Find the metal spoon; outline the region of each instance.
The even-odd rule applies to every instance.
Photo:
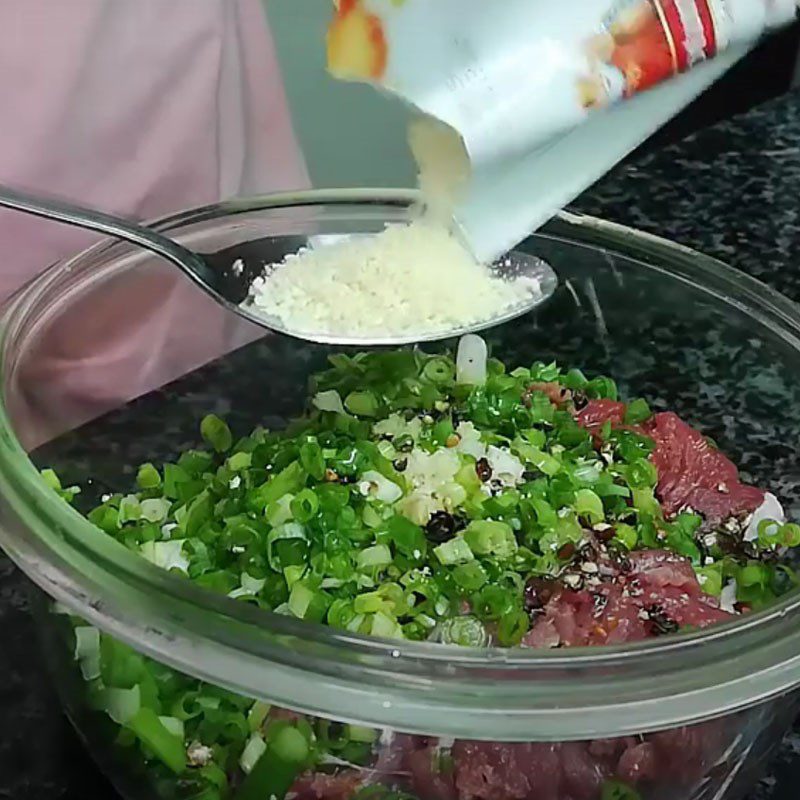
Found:
[[[305,246],[317,247],[342,238],[341,236],[271,237],[233,246],[217,253],[203,254],[189,249],[145,226],[119,217],[71,203],[39,196],[0,186],[0,206],[103,234],[132,243],[161,256],[178,268],[204,291],[226,308],[260,327],[296,338],[319,343],[366,346],[408,344],[449,338],[492,327],[525,314],[552,296],[557,285],[557,277],[549,265],[534,256],[514,250],[492,267],[498,277],[526,276],[538,279],[541,293],[522,297],[519,304],[505,308],[494,318],[444,331],[428,333],[393,335],[390,331],[380,336],[351,336],[294,330],[279,319],[267,316],[247,302],[251,282],[267,264],[279,263],[286,254]],[[259,210],[258,201],[245,201],[242,207],[250,211]],[[271,209],[275,205],[266,198],[262,208]],[[355,236],[370,234],[345,234]]]

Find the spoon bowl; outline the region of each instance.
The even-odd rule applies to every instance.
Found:
[[[283,320],[265,313],[250,300],[250,286],[268,267],[280,265],[285,257],[305,247],[323,247],[351,236],[365,237],[373,234],[320,235],[307,237],[294,235],[261,237],[227,250],[204,254],[188,248],[142,224],[72,203],[39,196],[0,186],[0,206],[130,242],[159,255],[181,271],[212,298],[230,311],[265,329],[310,342],[340,345],[373,346],[392,346],[442,340],[489,328],[526,314],[552,296],[558,284],[557,276],[548,264],[535,256],[515,251],[499,259],[490,269],[500,279],[510,279],[523,276],[537,281],[539,291],[520,295],[519,302],[500,309],[496,315],[457,326],[392,334],[390,330],[377,335],[351,335],[293,328]],[[231,213],[271,209],[274,203],[272,198],[235,201]],[[410,193],[398,193],[398,198],[407,198]]]
[[[521,295],[517,303],[503,308],[501,312],[487,319],[445,328],[422,329],[411,332],[394,333],[388,330],[379,334],[367,334],[351,335],[287,327],[284,320],[266,313],[255,305],[249,297],[236,310],[254,322],[277,332],[318,344],[365,347],[374,346],[400,346],[448,339],[483,330],[499,325],[526,314],[552,296],[558,286],[558,279],[552,268],[543,260],[533,255],[514,250],[490,266],[490,270],[497,278],[506,279],[525,277],[537,281],[538,292]],[[303,245],[311,248],[323,246],[342,240],[342,236],[320,236],[311,238]],[[279,263],[275,260],[265,257],[266,249],[257,257],[257,276],[265,265]],[[346,238],[365,238],[374,234],[351,234]],[[268,240],[265,244],[267,248],[276,248],[276,240]],[[290,248],[287,252],[296,252],[296,248]]]

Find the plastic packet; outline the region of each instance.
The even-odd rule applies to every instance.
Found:
[[[487,261],[494,259],[536,229],[690,102],[745,53],[761,35],[794,19],[794,0],[503,0],[340,0],[328,33],[328,66],[338,78],[369,82],[404,99],[423,116],[412,128],[411,145],[420,166],[423,192],[437,205],[451,208],[476,256]]]

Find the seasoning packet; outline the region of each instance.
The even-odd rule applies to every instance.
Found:
[[[500,255],[550,218],[704,90],[747,51],[761,35],[794,19],[794,0],[504,0],[339,0],[327,36],[329,70],[337,78],[368,82],[405,100],[421,115],[411,130],[410,142],[420,168],[424,195],[452,205],[454,213],[477,257],[488,261]]]

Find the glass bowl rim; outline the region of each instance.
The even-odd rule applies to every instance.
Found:
[[[372,701],[351,719],[386,723],[407,731],[452,733],[494,711],[491,738],[514,738],[546,723],[551,734],[568,739],[587,729],[621,736],[645,728],[661,728],[743,708],[792,688],[800,681],[800,595],[794,592],[772,607],[729,623],[678,637],[612,647],[554,650],[471,649],[375,639],[269,613],[212,593],[152,565],[102,534],[48,488],[14,435],[4,401],[0,398],[0,491],[9,520],[0,530],[0,543],[23,570],[49,594],[87,620],[172,666],[239,691],[313,713],[348,718],[344,703],[323,696],[337,688],[353,702],[364,702],[364,691],[381,691],[390,700]],[[542,234],[625,256],[746,311],[800,352],[800,316],[792,302],[757,280],[683,246],[617,224],[563,211]],[[360,189],[275,194],[200,207],[151,222],[165,232],[227,216],[265,209],[338,205],[408,207],[417,197],[416,191]],[[14,297],[0,320],[0,370],[5,373],[7,357],[33,306],[77,267],[105,257],[108,271],[118,267],[125,245],[103,242],[52,268]],[[305,700],[301,690],[310,677],[324,687]],[[612,726],[607,717],[626,709],[626,721]],[[654,713],[655,703],[674,702],[671,712]],[[282,689],[264,687],[258,668]],[[458,721],[445,723],[437,718],[446,708]],[[660,686],[647,686],[647,678],[667,675]],[[736,665],[721,676],[719,663]]]

